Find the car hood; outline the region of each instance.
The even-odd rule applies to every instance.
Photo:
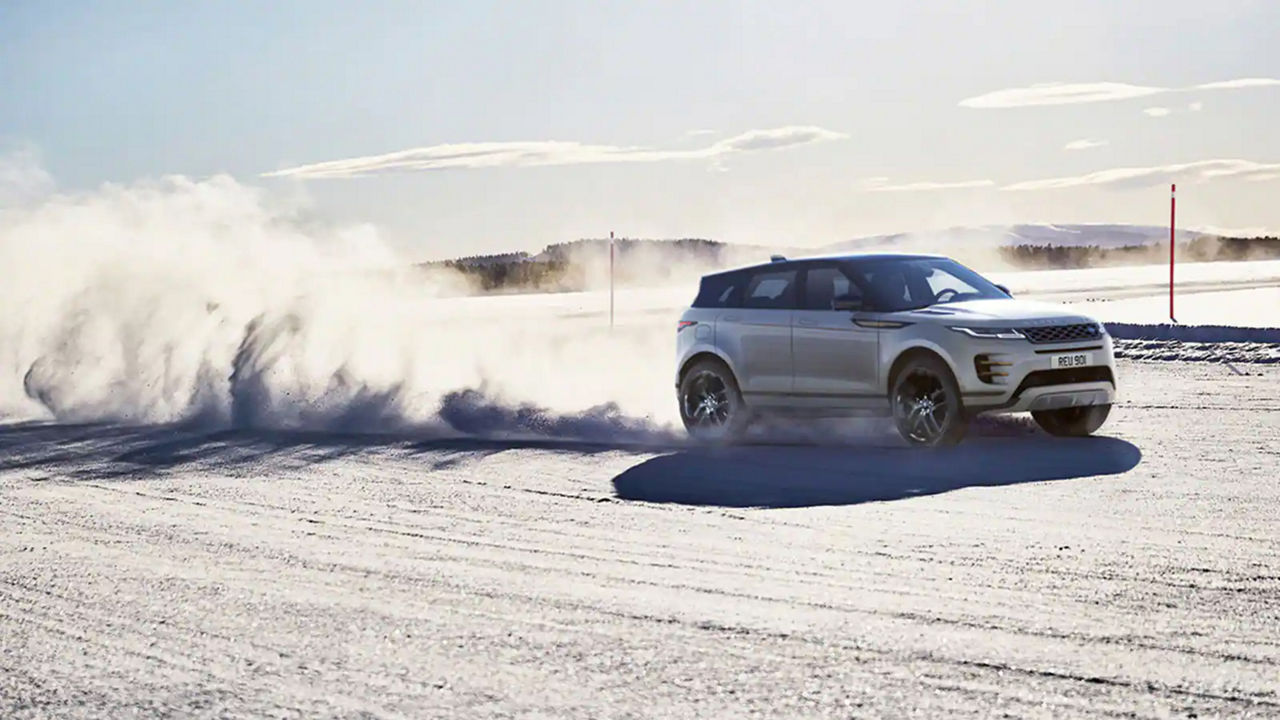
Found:
[[[913,320],[933,320],[939,322],[964,324],[969,323],[992,326],[1004,323],[1023,325],[1095,322],[1092,318],[1061,305],[1007,298],[966,301],[942,304],[896,314],[908,316]]]

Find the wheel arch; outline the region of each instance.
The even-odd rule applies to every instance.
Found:
[[[698,362],[705,360],[710,360],[715,361],[725,366],[732,376],[735,383],[741,386],[736,371],[733,366],[727,358],[720,354],[707,349],[703,349],[693,354],[685,360],[679,369],[677,376],[677,387],[682,384],[689,369]]]
[[[926,345],[915,345],[901,351],[891,364],[887,379],[886,393],[892,393],[897,377],[907,363],[916,358],[924,357],[935,358],[952,373],[952,378],[958,385],[959,379],[956,369],[946,357],[935,349]]]

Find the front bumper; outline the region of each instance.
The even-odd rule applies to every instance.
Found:
[[[1026,389],[1009,400],[1011,404],[994,409],[1008,412],[1017,412],[1047,410],[1084,406],[1112,404],[1116,398],[1115,386],[1107,381],[1064,385],[1045,386]]]
[[[1024,341],[989,341],[969,346],[969,355],[956,361],[963,366],[957,374],[965,405],[976,412],[992,411],[1019,412],[1114,403],[1116,394],[1114,354],[1110,337],[1104,336],[1097,341],[1086,343],[1035,344]],[[1066,370],[1052,368],[1052,360],[1056,355],[1082,353],[1092,353],[1093,364]],[[993,376],[979,374],[983,370],[993,369],[1004,374]],[[992,367],[975,361],[979,358],[1000,363]]]

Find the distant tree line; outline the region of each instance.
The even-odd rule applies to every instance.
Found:
[[[605,239],[582,239],[548,246],[535,256],[524,252],[495,255],[480,255],[420,264],[423,269],[449,269],[462,275],[476,292],[486,293],[584,290],[608,275],[609,241]],[[730,253],[740,253],[741,249],[722,242],[697,238],[666,240],[632,239],[615,239],[615,255],[618,283],[637,284],[695,273],[706,272],[730,264]]]
[[[1118,247],[1084,246],[1045,246],[1025,244],[1000,248],[1001,257],[1014,266],[1032,269],[1063,269],[1108,266],[1152,264],[1165,261],[1168,256],[1168,244],[1130,245]],[[1180,261],[1192,262],[1235,261],[1280,258],[1280,237],[1233,238],[1210,236],[1200,236],[1191,240],[1178,243],[1177,256]]]
[[[586,239],[551,245],[536,255],[523,252],[494,255],[480,255],[421,264],[422,269],[450,269],[465,278],[475,293],[575,291],[596,287],[608,276],[609,240]],[[617,239],[615,246],[618,282],[622,285],[638,285],[685,281],[714,270],[761,260],[768,251],[761,248],[748,248],[705,239],[689,238],[672,240]],[[1165,263],[1169,246],[1162,244],[1112,247],[1040,245],[1023,244],[998,248],[1001,258],[1014,267],[1029,269],[1061,269]],[[1192,262],[1280,259],[1280,237],[1237,238],[1201,236],[1178,244],[1178,260]],[[957,247],[958,259],[965,261],[970,259]]]
[[[574,267],[567,261],[534,261],[529,259],[476,263],[463,259],[421,264],[423,268],[447,268],[464,276],[475,290],[483,293],[518,292],[567,287]]]

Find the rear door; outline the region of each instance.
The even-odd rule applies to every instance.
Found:
[[[859,406],[882,402],[883,395],[877,385],[879,354],[879,331],[854,324],[852,310],[834,310],[834,301],[859,302],[863,298],[860,289],[836,262],[808,266],[802,285],[804,290],[799,309],[793,312],[792,338],[795,393],[809,400],[805,404],[817,405]]]
[[[793,379],[792,350],[791,346],[792,314],[797,303],[798,271],[794,268],[762,268],[752,272],[747,280],[742,298],[741,308],[724,311],[717,319],[716,334],[718,345],[733,347],[730,351],[735,357],[741,388],[744,394],[757,396],[752,401],[765,404],[791,391]]]

